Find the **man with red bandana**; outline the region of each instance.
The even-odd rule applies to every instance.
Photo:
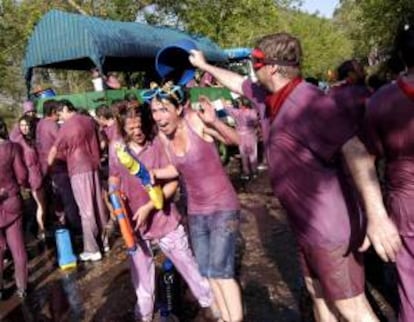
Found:
[[[367,104],[366,124],[369,150],[377,157],[385,158],[385,178],[386,182],[385,191],[386,202],[389,212],[396,224],[402,239],[403,246],[396,259],[396,265],[399,277],[398,282],[400,301],[399,321],[403,322],[414,321],[414,291],[413,287],[414,279],[414,164],[414,36],[414,30],[410,28],[398,34],[395,46],[407,68],[406,74],[398,78],[396,82],[384,86],[374,94]]]
[[[389,218],[383,204],[378,182],[373,174],[375,170],[373,162],[362,143],[355,136],[358,126],[350,115],[350,111],[337,105],[332,97],[326,95],[316,87],[301,80],[300,69],[302,54],[299,40],[286,32],[261,37],[252,53],[253,62],[258,84],[233,72],[208,64],[200,51],[191,51],[190,62],[201,70],[211,73],[217,80],[232,91],[247,97],[258,110],[261,123],[270,179],[274,193],[287,211],[288,217],[299,246],[300,260],[305,278],[305,284],[313,299],[316,321],[337,321],[338,314],[348,321],[378,321],[368,303],[364,293],[364,272],[360,250],[365,250],[371,241],[383,260],[394,260],[401,244],[398,232]],[[365,237],[355,202],[344,195],[343,183],[339,178],[342,169],[337,161],[341,152],[345,158],[361,195],[367,216],[367,234],[362,248],[358,249]]]

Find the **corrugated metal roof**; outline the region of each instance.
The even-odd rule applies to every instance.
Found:
[[[199,37],[190,35],[178,30],[164,27],[157,27],[140,23],[115,21],[52,10],[43,16],[36,26],[28,42],[24,64],[26,79],[30,83],[32,68],[37,67],[59,68],[77,70],[87,70],[96,66],[103,71],[119,70],[118,71],[150,70],[154,68],[154,59],[158,50],[181,39],[190,39],[196,42],[198,48],[203,51],[208,61],[219,62],[226,61],[227,57],[223,50],[216,44],[206,37]]]

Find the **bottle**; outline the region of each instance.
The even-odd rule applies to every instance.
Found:
[[[178,310],[177,306],[179,294],[177,275],[174,268],[173,264],[170,259],[166,258],[162,265],[162,271],[160,277],[160,322],[179,322],[178,318],[174,314]]]

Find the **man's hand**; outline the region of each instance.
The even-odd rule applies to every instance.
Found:
[[[146,228],[147,220],[153,208],[152,203],[153,202],[148,202],[148,203],[140,207],[135,213],[133,217],[134,220],[136,221],[135,230],[139,230],[141,228]]]
[[[189,59],[190,63],[195,67],[200,69],[203,70],[203,65],[204,67],[207,63],[203,54],[202,51],[196,50],[191,50],[190,52]]]
[[[366,236],[362,246],[359,249],[359,251],[363,252],[367,250],[371,244],[374,248],[377,254],[386,262],[390,261],[395,262],[397,254],[400,249],[402,245],[401,239],[397,229],[394,224],[391,220],[386,214],[382,216],[372,216],[368,221]]]
[[[199,102],[202,108],[202,109],[197,111],[197,113],[200,118],[204,123],[208,125],[212,125],[217,119],[217,117],[215,109],[212,103],[208,98],[204,96],[200,96],[199,98]]]

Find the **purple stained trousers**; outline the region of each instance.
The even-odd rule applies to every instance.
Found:
[[[26,289],[27,287],[28,272],[27,261],[27,255],[25,247],[22,223],[22,216],[20,216],[8,226],[0,228],[0,276],[3,276],[3,257],[6,249],[6,244],[10,250],[13,260],[14,264],[16,287],[19,289]]]
[[[189,246],[187,234],[181,224],[176,229],[166,235],[158,240],[159,245],[164,254],[172,261],[175,267],[187,283],[196,298],[202,307],[209,307],[213,302],[213,295],[208,280],[204,278],[200,275],[199,269],[194,257]],[[130,266],[132,282],[136,292],[137,300],[135,308],[135,318],[145,320],[151,320],[153,314],[154,306],[155,278],[155,267],[154,260],[152,255],[149,241],[142,241],[140,246],[130,257]]]
[[[73,194],[79,209],[81,220],[83,239],[83,246],[84,252],[98,252],[100,249],[100,245],[105,246],[104,230],[107,223],[109,214],[103,200],[102,191],[97,170],[73,175],[70,178]]]

